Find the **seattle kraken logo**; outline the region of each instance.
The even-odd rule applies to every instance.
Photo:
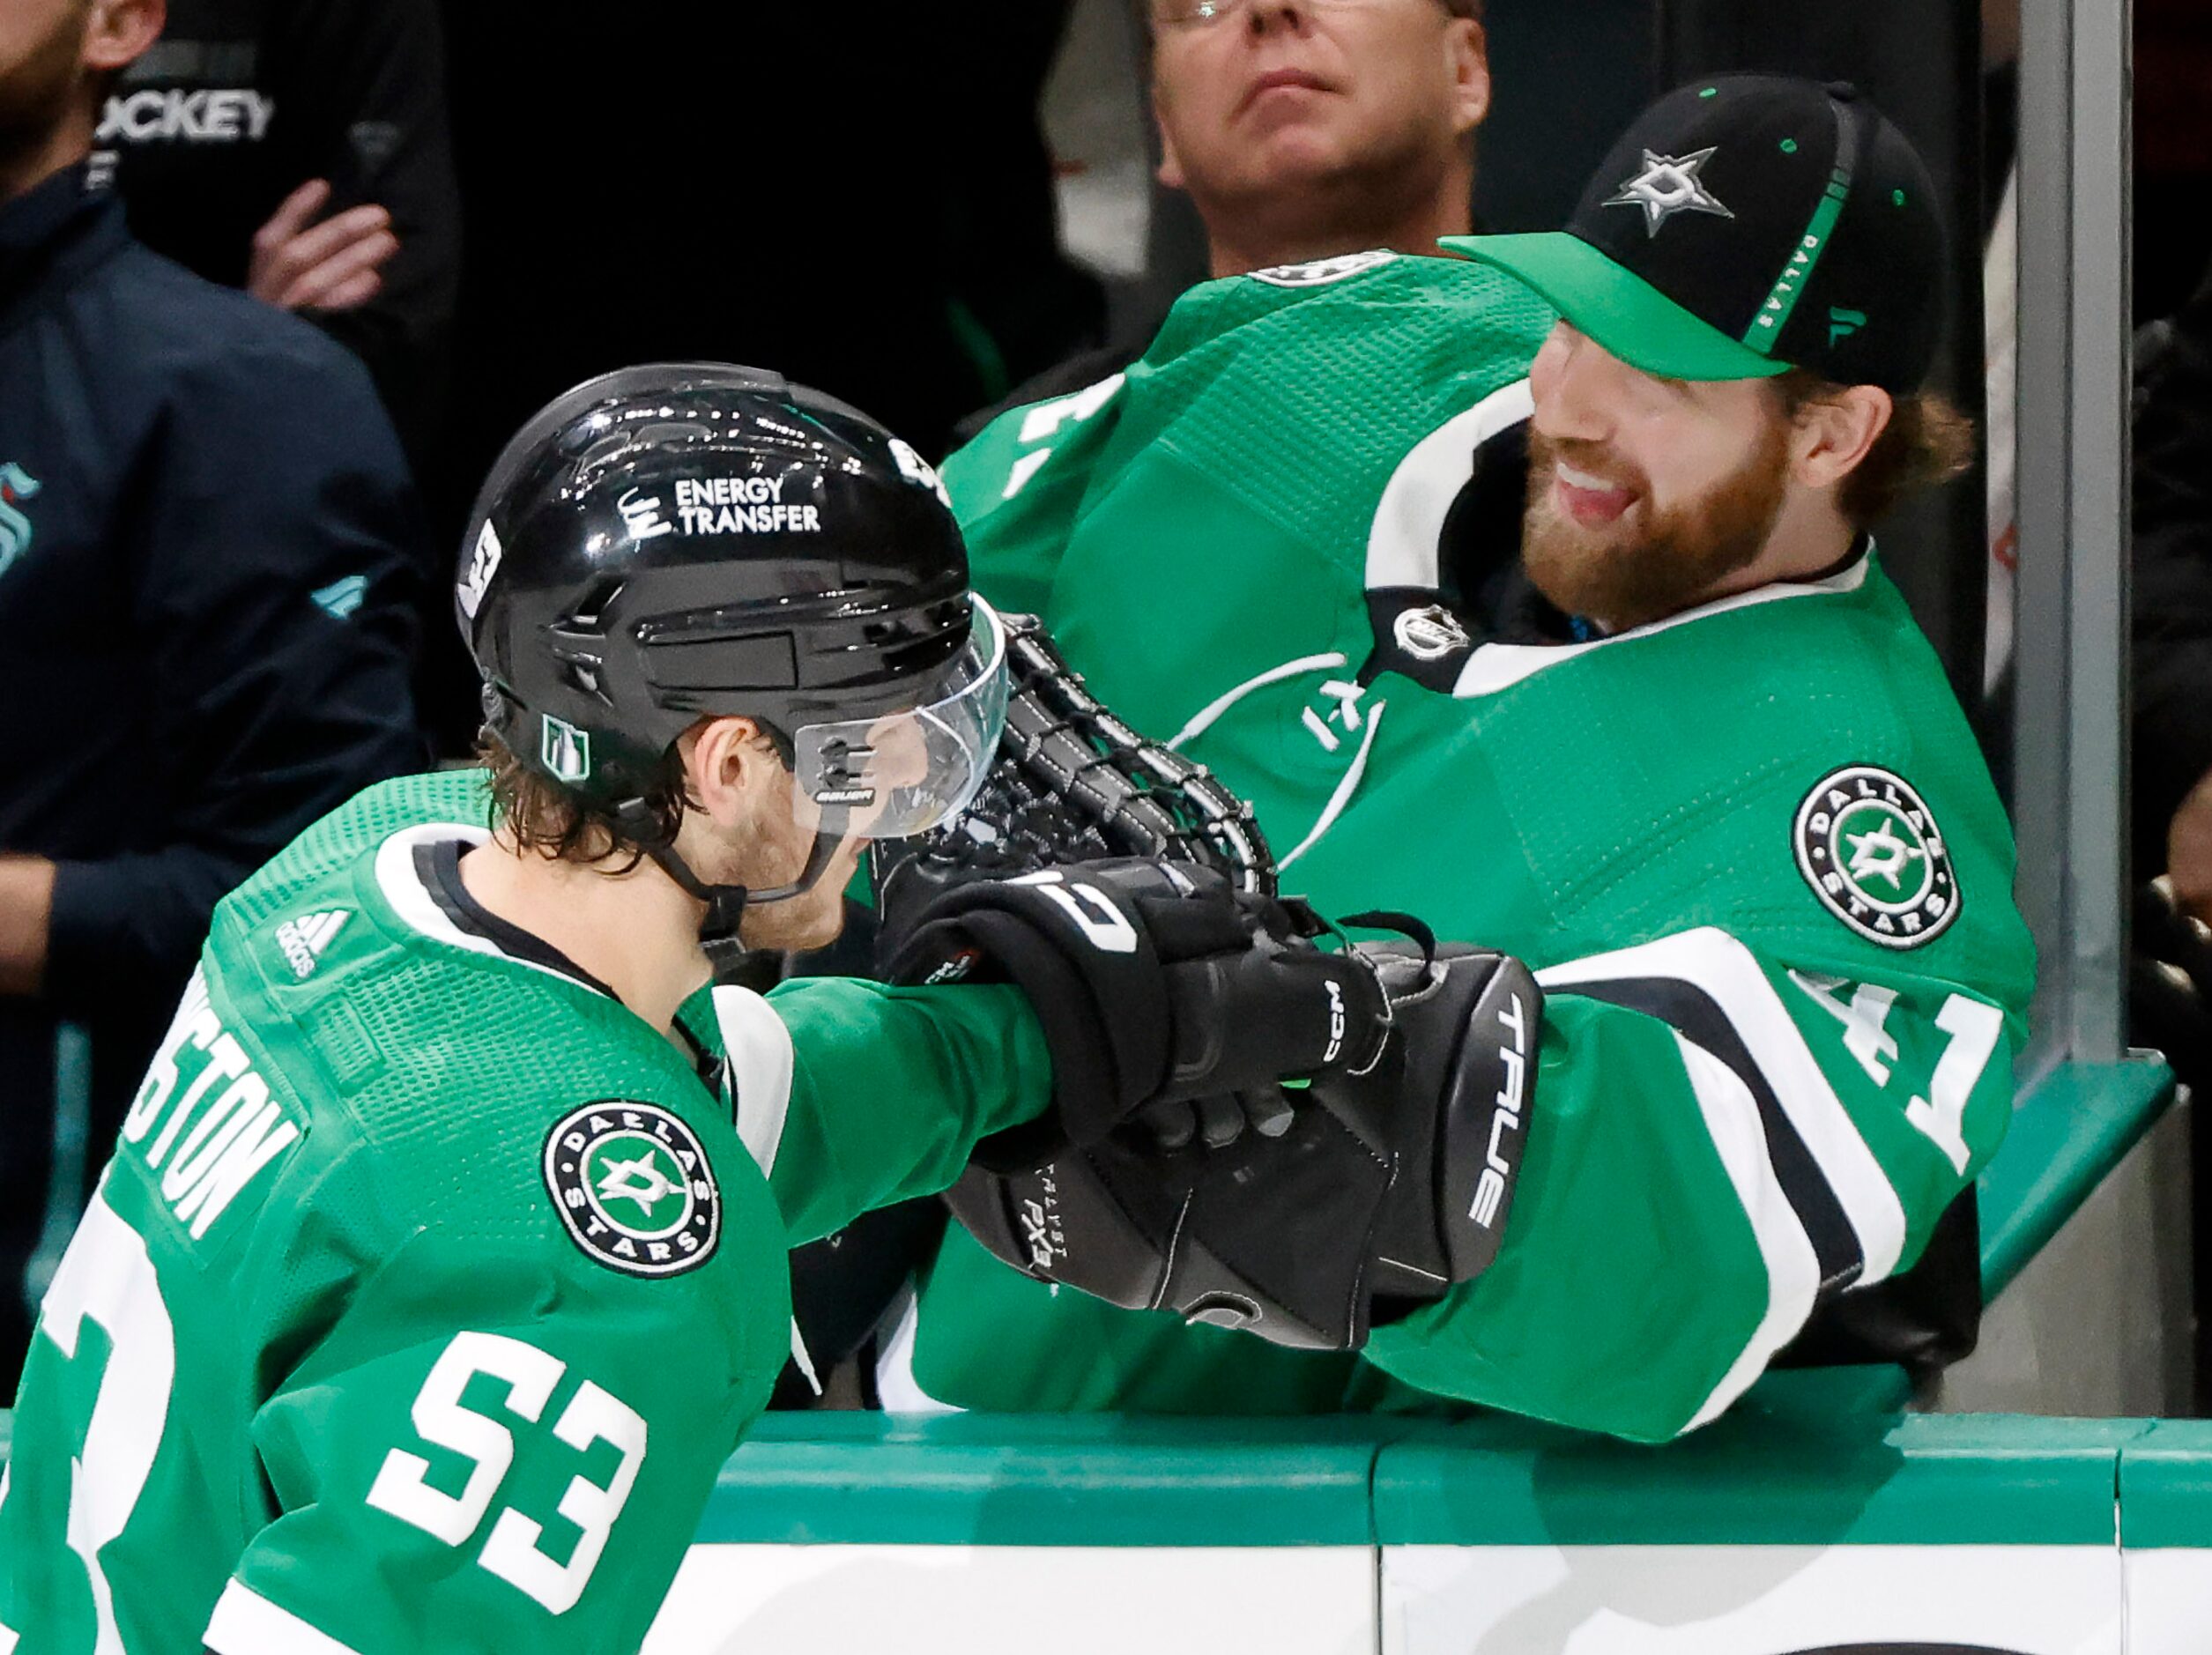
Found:
[[[29,548],[33,527],[26,516],[16,508],[41,493],[41,485],[16,464],[0,464],[0,575],[4,575],[20,555]]]

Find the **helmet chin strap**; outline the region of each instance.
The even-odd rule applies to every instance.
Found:
[[[617,806],[613,813],[626,833],[685,892],[708,907],[699,931],[699,942],[716,983],[737,981],[746,975],[742,965],[750,954],[739,934],[747,908],[790,900],[805,894],[816,887],[843,840],[850,811],[839,806],[825,810],[804,867],[795,882],[756,892],[740,884],[709,884],[699,879],[670,842],[658,835],[642,799],[631,799]]]

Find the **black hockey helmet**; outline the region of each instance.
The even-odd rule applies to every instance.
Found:
[[[1005,704],[1004,638],[995,616],[969,591],[965,547],[940,483],[915,450],[853,407],[765,371],[723,364],[669,364],[629,368],[577,386],[538,413],[505,448],[474,505],[457,579],[456,613],[482,680],[486,724],[519,761],[635,828],[670,746],[701,716],[743,713],[771,726],[794,764],[800,805],[820,813],[817,856],[799,884],[750,899],[769,901],[808,887],[848,826],[872,837],[901,837],[938,824],[967,803],[996,748]]]

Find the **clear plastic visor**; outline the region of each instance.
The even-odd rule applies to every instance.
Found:
[[[1008,694],[1005,630],[996,612],[983,599],[971,596],[973,619],[968,643],[933,686],[937,700],[867,719],[804,725],[793,732],[796,814],[811,826],[832,811],[848,812],[844,833],[849,837],[898,839],[926,832],[957,814],[973,798],[992,762],[1002,734]]]

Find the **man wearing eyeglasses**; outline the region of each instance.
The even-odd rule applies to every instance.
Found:
[[[1427,254],[1440,236],[1470,233],[1478,134],[1492,97],[1482,0],[1133,0],[1141,23],[1153,108],[1161,143],[1160,181],[1191,197],[1206,232],[1207,275],[1217,278],[1381,248]],[[965,442],[1005,410],[1078,390],[1129,366],[1145,342],[1122,342],[1077,355],[1024,383],[1002,402],[962,423],[958,434]]]
[[[1191,196],[1207,227],[1210,275],[1220,277],[1381,247],[1426,252],[1442,234],[1466,234],[1470,217],[1477,130],[1490,105],[1490,79],[1480,0],[1149,0],[1152,93],[1162,143],[1161,181]]]

